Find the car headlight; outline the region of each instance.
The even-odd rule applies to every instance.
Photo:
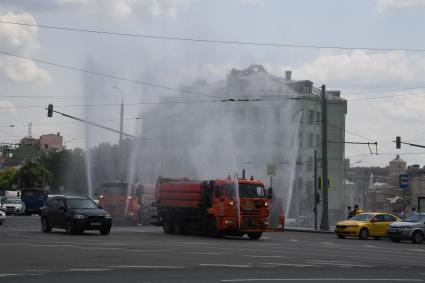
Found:
[[[74,215],[75,219],[81,220],[85,218],[85,215],[80,214],[76,214]]]
[[[111,219],[111,215],[109,214],[107,214],[103,217],[106,219]]]

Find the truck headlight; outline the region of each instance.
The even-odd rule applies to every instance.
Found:
[[[85,215],[80,214],[76,214],[74,215],[75,219],[81,220],[85,218]]]

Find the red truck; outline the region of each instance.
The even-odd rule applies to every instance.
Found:
[[[224,235],[241,236],[247,234],[250,239],[259,239],[264,231],[277,231],[269,226],[269,212],[272,193],[270,188],[268,192],[261,181],[253,178],[247,179],[220,179],[204,181],[185,179],[170,179],[159,177],[156,186],[155,202],[151,204],[157,208],[157,213],[154,223],[158,226],[162,225],[164,232],[169,234],[176,233],[206,233],[213,237],[219,237]],[[284,218],[280,217],[280,225],[279,230],[283,231],[283,224]]]
[[[110,182],[103,182],[97,190],[97,194],[99,199],[99,205],[104,209],[108,211],[111,215],[113,220],[119,222],[126,222],[132,224],[136,224],[138,220],[138,210],[140,207],[139,202],[139,198],[135,192],[134,186],[131,186],[129,193],[128,190],[129,186],[127,182],[123,181],[112,181]]]

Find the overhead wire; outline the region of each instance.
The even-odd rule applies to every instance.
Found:
[[[74,32],[80,32],[98,34],[116,36],[121,36],[137,38],[147,38],[165,40],[205,43],[214,44],[237,45],[265,46],[274,47],[308,48],[313,49],[326,49],[349,50],[387,51],[395,51],[418,52],[425,52],[425,49],[413,48],[383,48],[365,47],[359,46],[355,47],[339,46],[308,44],[280,43],[265,42],[243,41],[221,40],[197,38],[189,37],[167,36],[137,33],[117,32],[88,29],[59,26],[37,24],[33,24],[0,20],[0,23],[5,24],[33,27],[56,30],[60,30]]]

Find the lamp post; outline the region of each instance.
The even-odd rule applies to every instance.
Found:
[[[124,110],[123,95],[123,90],[120,88],[116,86],[115,86],[112,88],[119,90],[121,94],[121,98],[120,119],[120,126],[119,145],[119,155],[120,163],[119,161],[120,169],[120,174],[121,180],[124,180],[124,165],[122,137],[123,137],[123,114]]]

